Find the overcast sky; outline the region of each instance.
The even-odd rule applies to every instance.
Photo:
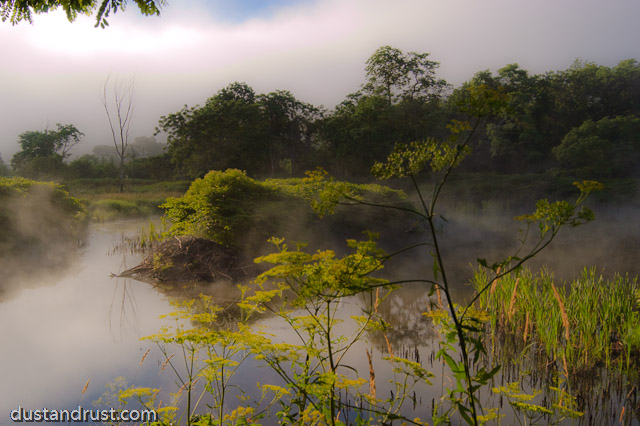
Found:
[[[536,1],[500,0],[169,0],[160,17],[141,17],[132,1],[126,12],[112,15],[108,29],[94,28],[94,17],[81,17],[71,24],[61,11],[35,17],[33,25],[0,23],[0,153],[7,164],[18,148],[18,135],[24,131],[54,128],[56,123],[73,124],[86,135],[77,153],[90,152],[92,145],[110,143],[109,129],[99,96],[106,77],[126,79],[135,76],[137,95],[131,136],[151,136],[160,116],[179,110],[184,105],[200,104],[232,81],[245,81],[260,94],[280,89],[291,91],[299,100],[331,108],[364,82],[364,62],[379,46],[390,45],[406,51],[431,52],[431,58],[441,63],[438,75],[456,86],[483,69],[495,70],[514,61],[534,73],[568,68],[576,58],[611,66],[627,58],[640,58],[640,3],[636,0],[540,0]]]

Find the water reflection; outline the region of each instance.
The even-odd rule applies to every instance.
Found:
[[[110,330],[115,339],[117,333],[119,339],[123,339],[123,334],[130,332],[136,335],[140,335],[140,323],[138,318],[136,301],[134,287],[129,278],[125,278],[119,277],[120,273],[126,270],[130,267],[129,257],[134,256],[135,262],[139,261],[140,248],[134,245],[134,237],[130,237],[124,232],[120,232],[120,241],[109,251],[108,255],[120,259],[120,264],[116,273],[110,273],[111,279],[114,283],[113,295],[107,316]]]
[[[7,414],[19,405],[28,408],[57,408],[72,407],[81,401],[84,406],[101,396],[106,384],[123,375],[130,384],[163,388],[162,398],[168,402],[168,393],[177,391],[174,374],[167,368],[161,370],[166,358],[152,343],[138,341],[140,337],[156,333],[165,322],[157,317],[173,310],[167,298],[195,297],[201,291],[212,294],[219,303],[232,308],[237,298],[237,290],[232,283],[217,283],[206,286],[158,287],[127,279],[110,277],[140,262],[142,255],[127,247],[146,221],[110,223],[91,227],[86,243],[72,267],[57,273],[49,273],[31,282],[19,281],[20,290],[0,303],[0,360],[0,424],[10,424]],[[412,391],[407,403],[408,412],[426,419],[447,388],[455,385],[455,381],[443,364],[434,357],[439,337],[429,320],[420,314],[429,309],[428,287],[412,284],[392,294],[378,309],[383,318],[394,326],[385,333],[374,333],[352,348],[343,360],[363,377],[369,378],[368,351],[372,356],[372,367],[376,374],[379,395],[388,395],[395,391],[388,381],[397,379],[384,359],[390,352],[419,362],[435,374],[431,386],[422,385]],[[639,263],[631,261],[637,253],[637,220],[629,216],[619,221],[609,221],[601,228],[591,224],[566,234],[547,254],[536,261],[540,264],[557,265],[567,276],[579,264],[602,264],[615,253],[609,270],[636,271]],[[579,403],[589,413],[576,424],[593,425],[619,423],[622,405],[627,402],[622,424],[638,424],[638,382],[624,385],[624,378],[602,370],[589,379],[580,378],[581,388],[571,384]],[[506,234],[505,229],[488,226],[484,232],[473,227],[482,225],[483,218],[470,219],[450,218],[451,226],[466,223],[460,234],[447,233],[443,250],[456,254],[452,276],[461,289],[471,262],[488,252],[504,252],[504,245],[496,243],[492,236]],[[553,364],[522,360],[516,347],[512,352],[504,351],[500,360],[503,370],[492,385],[499,385],[519,380],[527,390],[542,389],[557,380],[558,368]],[[234,383],[247,392],[254,389],[256,382],[279,383],[276,375],[250,358],[234,379]],[[431,267],[428,254],[423,253],[400,264],[394,270],[402,270],[404,277],[429,277]],[[488,407],[502,407],[506,425],[515,419],[504,397],[487,394],[481,397]],[[370,299],[352,298],[343,303],[342,318],[360,314],[361,308],[370,309]],[[292,339],[291,330],[271,317],[260,322],[271,328],[280,340]],[[177,365],[184,362],[176,348],[169,348]],[[623,234],[627,236],[613,243],[603,237]],[[88,377],[91,381],[86,394],[80,395]],[[552,394],[542,394],[541,401],[551,401]],[[227,317],[231,318],[238,313],[229,307]],[[139,361],[150,347],[150,351],[143,364]],[[356,406],[362,401],[351,401]]]
[[[85,248],[77,263],[59,275],[51,274],[41,277],[37,283],[0,304],[0,360],[0,423],[9,422],[8,413],[19,406],[27,408],[67,408],[76,405],[87,379],[92,378],[87,391],[82,397],[83,405],[88,405],[103,392],[104,385],[118,376],[135,377],[139,360],[150,344],[138,341],[140,337],[155,333],[163,323],[157,316],[172,310],[167,298],[146,284],[133,281],[126,282],[109,279],[110,274],[120,271],[123,258],[106,255],[112,246],[125,234],[132,234],[140,229],[140,223],[122,222],[91,227]],[[149,367],[143,366],[138,376],[149,383],[164,386],[167,378],[159,378],[156,371],[149,369],[154,360],[150,357]],[[140,261],[139,255],[127,255],[126,262],[131,265]],[[135,301],[144,300],[143,304]]]

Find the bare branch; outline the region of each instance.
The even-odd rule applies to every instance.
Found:
[[[120,171],[119,175],[120,185],[120,191],[124,191],[124,162],[129,144],[129,131],[134,109],[135,91],[135,77],[123,82],[117,79],[111,85],[109,82],[111,76],[108,76],[103,86],[103,91],[101,97],[101,102],[105,110],[109,124],[112,136],[112,140],[120,161]],[[108,98],[108,88],[112,86],[112,98]]]

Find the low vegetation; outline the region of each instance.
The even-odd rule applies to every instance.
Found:
[[[583,270],[579,277],[568,283],[557,282],[549,270],[534,274],[528,270],[511,273],[493,281],[489,291],[484,292],[479,299],[480,308],[486,310],[490,317],[490,332],[495,338],[504,332],[522,339],[522,346],[533,355],[543,357],[549,362],[558,362],[567,377],[587,373],[598,366],[617,367],[628,373],[636,371],[640,353],[640,318],[638,314],[639,307],[640,286],[635,278],[617,275],[610,279],[605,278],[592,268]],[[478,291],[490,280],[485,270],[477,272],[472,282]]]
[[[207,238],[218,243],[237,248],[244,248],[259,245],[273,235],[283,235],[295,238],[297,232],[308,234],[312,224],[317,224],[317,217],[312,211],[322,214],[335,211],[335,202],[340,194],[348,191],[354,198],[361,199],[365,194],[373,199],[390,199],[401,201],[403,193],[378,185],[366,185],[324,180],[326,172],[319,170],[308,173],[307,178],[269,179],[262,181],[252,179],[243,172],[235,169],[223,171],[211,171],[204,178],[195,180],[185,194],[181,197],[168,199],[162,206],[171,224],[169,235],[193,235]],[[359,218],[359,227],[366,226],[366,218]],[[321,187],[326,189],[320,194]]]

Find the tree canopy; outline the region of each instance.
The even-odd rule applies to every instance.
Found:
[[[0,15],[3,21],[9,20],[14,25],[22,21],[27,21],[32,23],[32,18],[34,14],[47,13],[60,7],[64,10],[69,21],[72,22],[77,18],[78,14],[90,15],[95,12],[96,22],[96,27],[100,26],[103,28],[109,25],[107,19],[111,12],[115,13],[126,8],[127,0],[8,0],[0,0]],[[133,0],[142,14],[147,15],[159,15],[161,8],[167,3],[163,0]]]
[[[15,154],[11,160],[11,165],[14,171],[23,176],[34,178],[53,175],[59,172],[65,160],[69,157],[71,149],[79,143],[84,134],[78,130],[75,126],[69,124],[65,125],[58,123],[57,130],[29,131],[20,134],[18,142],[22,150]]]
[[[184,107],[181,111],[161,117],[158,130],[168,133],[168,151],[181,174],[191,177],[198,177],[213,169],[237,168],[249,171],[254,174],[271,175],[284,169],[288,172],[309,166],[303,163],[303,154],[310,149],[312,124],[319,112],[317,108],[296,99],[290,92],[282,91],[258,95],[245,83],[234,82],[207,100],[204,106]]]
[[[510,108],[487,125],[486,131],[494,166],[498,171],[541,171],[555,166],[553,148],[559,146],[570,131],[581,126],[587,120],[598,121],[607,117],[640,115],[640,65],[635,59],[621,61],[616,67],[608,67],[578,60],[568,69],[537,75],[531,75],[516,64],[511,64],[501,68],[495,76],[487,71],[477,73],[473,80],[494,87],[501,87],[510,95]],[[563,160],[561,166],[570,164]]]
[[[640,118],[633,116],[620,116],[613,118],[606,117],[598,121],[587,120],[578,127],[574,128],[566,134],[561,144],[554,148],[553,152],[563,167],[581,176],[596,177],[628,177],[638,173],[640,160]]]

